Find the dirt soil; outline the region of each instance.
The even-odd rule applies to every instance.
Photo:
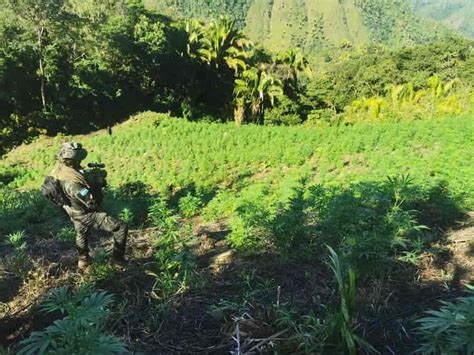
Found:
[[[138,230],[130,232],[129,251],[129,264],[125,269],[115,271],[113,277],[97,281],[95,286],[115,294],[115,309],[110,325],[115,334],[124,338],[133,352],[151,354],[224,354],[235,349],[234,333],[238,322],[242,345],[251,353],[285,337],[286,330],[270,325],[265,316],[269,311],[268,305],[272,303],[291,304],[301,310],[310,311],[316,301],[323,305],[337,302],[337,293],[333,285],[332,275],[321,260],[298,262],[283,262],[270,255],[253,258],[238,256],[225,243],[226,225],[200,226],[194,230],[196,237],[193,250],[198,266],[188,287],[178,292],[166,306],[157,302],[153,289],[155,278],[149,273],[154,269],[152,237],[157,230]],[[358,302],[364,311],[360,321],[365,337],[377,348],[389,353],[403,353],[416,347],[416,337],[413,332],[413,317],[429,307],[436,307],[440,300],[448,300],[462,294],[463,284],[474,282],[474,213],[470,213],[470,218],[448,233],[448,241],[442,244],[436,253],[423,256],[419,268],[407,268],[389,280],[358,284]],[[42,296],[52,288],[66,285],[75,287],[88,277],[76,272],[73,245],[55,240],[38,239],[28,250],[32,265],[27,275],[18,276],[6,271],[14,263],[7,248],[0,249],[0,307],[0,345],[14,347],[32,331],[43,329],[57,319],[57,315],[43,315],[38,306]],[[266,295],[259,301],[257,296],[242,309],[241,314],[226,315],[222,307],[227,302],[240,302],[244,293],[249,291],[245,278]],[[98,238],[92,245],[97,250],[110,248],[110,238]]]

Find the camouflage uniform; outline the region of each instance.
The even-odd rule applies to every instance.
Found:
[[[89,254],[88,237],[93,229],[100,230],[113,233],[114,242],[113,255],[115,259],[122,259],[124,256],[128,231],[126,225],[117,219],[110,216],[103,212],[91,210],[78,209],[68,206],[64,206],[64,208],[74,225],[76,232],[76,245],[80,259],[88,259]],[[78,191],[76,186],[68,186],[66,181],[63,186],[68,196],[74,196],[69,194]]]
[[[123,261],[124,257],[128,232],[126,225],[119,220],[99,211],[99,204],[96,197],[92,194],[90,185],[78,163],[84,159],[87,153],[79,143],[64,143],[58,155],[59,161],[58,165],[51,175],[59,180],[65,194],[68,198],[70,202],[70,206],[62,206],[72,221],[76,231],[76,244],[79,256],[79,266],[83,267],[87,266],[89,257],[89,250],[88,239],[90,234],[93,229],[101,230],[112,233],[114,238],[113,257],[115,261]]]

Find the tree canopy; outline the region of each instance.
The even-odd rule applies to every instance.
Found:
[[[239,22],[229,17],[217,17],[205,22],[195,19],[175,20],[146,8],[140,0],[100,1],[78,1],[0,0],[0,120],[2,137],[0,153],[39,134],[80,133],[108,126],[121,121],[133,113],[145,110],[167,112],[191,120],[234,121],[238,124],[246,122],[273,124],[294,124],[341,114],[357,99],[390,95],[391,86],[410,84],[416,92],[428,87],[428,79],[436,75],[444,84],[457,79],[469,86],[474,80],[472,42],[454,37],[447,41],[401,49],[388,49],[381,45],[358,47],[348,44],[307,57],[301,49],[273,52],[249,40],[242,31]]]

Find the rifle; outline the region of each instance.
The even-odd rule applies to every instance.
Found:
[[[98,205],[102,204],[103,198],[103,189],[107,187],[107,183],[106,179],[107,175],[107,171],[105,169],[105,163],[88,163],[87,165],[89,169],[84,169],[84,175],[89,183],[90,185],[92,194],[96,200]]]

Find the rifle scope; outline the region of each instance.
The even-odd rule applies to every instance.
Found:
[[[89,163],[86,165],[90,168],[95,169],[103,169],[105,168],[105,164],[103,163]]]

